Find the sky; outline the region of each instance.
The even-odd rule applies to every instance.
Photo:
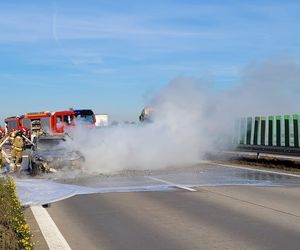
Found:
[[[156,0],[148,1],[126,0],[106,0],[64,1],[46,0],[42,1],[32,0],[23,1],[11,0],[2,0],[0,4],[0,60],[1,106],[0,119],[29,112],[51,110],[64,110],[70,108],[92,108],[95,113],[108,113],[111,120],[126,121],[136,121],[141,110],[153,96],[177,77],[192,77],[208,81],[217,89],[227,89],[239,84],[242,72],[247,65],[276,56],[290,56],[299,62],[300,50],[300,1],[246,1]]]

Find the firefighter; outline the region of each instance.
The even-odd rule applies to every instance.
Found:
[[[0,140],[2,140],[5,135],[4,134],[4,129],[3,131],[2,127],[0,127]]]
[[[16,132],[13,128],[9,135],[10,139],[11,148],[11,152],[9,153],[11,153],[9,169],[9,172],[12,173],[14,172],[16,156],[16,152],[14,147],[14,143],[16,136]]]
[[[13,129],[12,128],[9,134],[10,139],[10,143],[13,144],[13,141],[16,135],[16,131]]]
[[[22,157],[25,143],[23,138],[21,130],[16,133],[16,137],[14,139],[13,143],[13,147],[14,155],[13,162],[16,168],[16,171],[19,172],[21,171]]]
[[[9,133],[8,129],[8,125],[6,121],[5,123],[4,132],[5,136],[8,136]]]

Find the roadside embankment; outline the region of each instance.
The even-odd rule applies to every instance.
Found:
[[[0,177],[0,234],[0,249],[20,249],[29,250],[33,248],[33,244],[31,241],[31,234],[28,225],[25,220],[23,209],[17,196],[15,183],[12,178],[8,177]]]
[[[249,167],[257,168],[274,169],[289,173],[300,174],[300,157],[296,156],[291,156],[275,154],[270,154],[262,153],[258,155],[256,153],[244,152],[230,151],[225,152],[220,152],[211,154],[207,154],[206,158],[209,160],[221,163],[229,163],[241,165],[246,165]]]

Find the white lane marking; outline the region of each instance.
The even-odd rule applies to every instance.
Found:
[[[69,250],[71,249],[69,245],[62,235],[61,233],[52,219],[48,213],[46,209],[41,206],[32,206],[31,209],[34,216],[46,241],[50,250],[54,250],[58,249],[63,250]]]
[[[152,177],[148,176],[148,178],[156,181],[165,183],[167,184],[178,188],[181,189],[193,192],[197,191],[197,190],[181,185],[176,184],[165,180],[154,177]]]
[[[252,168],[239,166],[225,164],[210,162],[209,161],[205,162],[205,163],[227,167],[231,168],[242,169],[254,171],[268,173],[280,175],[295,177],[300,178],[300,175],[294,174],[285,173],[273,171],[268,170],[264,170]]]

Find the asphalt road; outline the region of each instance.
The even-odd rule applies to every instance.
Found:
[[[251,169],[245,173],[229,170],[231,174],[234,186],[227,182],[225,186],[211,186],[193,187],[197,192],[192,192],[181,189],[170,189],[159,191],[137,192],[105,193],[78,195],[52,204],[47,210],[62,234],[72,249],[213,249],[299,249],[300,243],[300,178],[260,172]],[[163,172],[159,177],[167,181],[180,181],[184,184],[191,178],[189,173],[181,170],[170,174]],[[218,182],[224,175],[228,181],[229,177],[226,168],[216,167],[215,175],[223,174],[223,176],[213,176]],[[244,178],[245,183],[237,183],[233,180],[236,176]],[[196,171],[194,167],[192,173],[206,173],[205,177],[212,176],[204,171]],[[257,185],[253,185],[253,180],[258,180]],[[86,182],[81,180],[81,185]],[[266,176],[271,177],[271,181]],[[191,182],[195,183],[195,179]]]
[[[118,193],[83,195],[74,197],[54,204],[47,210],[66,239],[72,249],[299,249],[300,241],[300,188],[260,187],[211,187],[209,188],[201,188],[196,192],[181,191],[173,192],[152,192]]]

